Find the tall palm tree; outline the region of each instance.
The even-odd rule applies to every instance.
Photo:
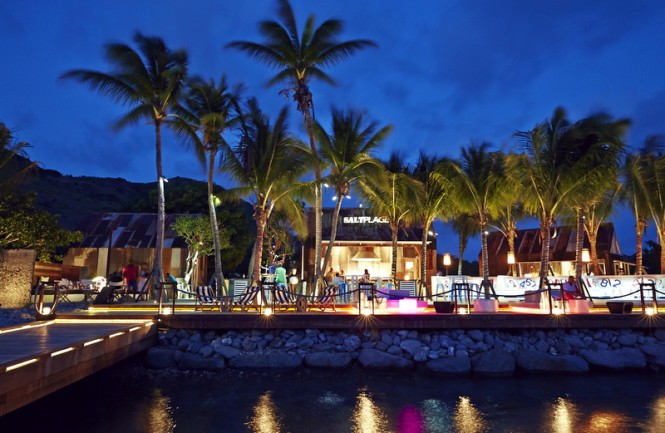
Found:
[[[503,200],[505,188],[505,172],[504,155],[500,152],[488,152],[489,144],[484,143],[479,145],[473,145],[462,149],[462,155],[459,163],[453,163],[451,167],[454,174],[452,181],[455,186],[455,200],[460,209],[476,216],[481,239],[481,250],[483,277],[483,286],[485,290],[485,295],[489,300],[490,292],[489,269],[487,243],[487,226],[491,218],[498,216]]]
[[[592,196],[596,187],[598,178],[604,176],[607,167],[598,163],[603,157],[603,151],[614,151],[615,135],[604,137],[587,125],[597,122],[605,123],[612,122],[605,114],[598,114],[599,118],[586,118],[573,125],[567,118],[564,108],[557,108],[550,119],[542,122],[529,131],[517,132],[516,136],[521,142],[524,155],[511,161],[514,165],[508,171],[523,182],[523,194],[527,211],[537,216],[540,224],[541,244],[541,266],[540,273],[541,285],[545,284],[548,269],[551,238],[551,228],[559,214],[565,211],[567,207],[579,202],[579,197]],[[621,129],[626,125],[626,121],[619,121]]]
[[[240,86],[229,89],[224,75],[216,85],[214,80],[205,81],[199,77],[195,77],[189,81],[183,100],[184,109],[181,116],[175,121],[174,126],[187,140],[193,142],[195,150],[203,166],[207,168],[207,193],[210,223],[212,228],[213,234],[215,267],[214,276],[216,287],[221,287],[223,295],[227,293],[227,288],[222,269],[220,235],[216,212],[216,198],[214,194],[214,176],[218,155],[224,148],[222,144],[226,143],[224,133],[239,122],[237,102]]]
[[[319,27],[315,27],[314,16],[309,16],[301,35],[299,34],[293,10],[288,0],[278,0],[278,21],[262,21],[258,28],[264,39],[263,43],[244,41],[236,41],[229,43],[227,47],[236,48],[279,71],[267,84],[286,83],[288,87],[280,92],[287,96],[292,95],[298,110],[302,113],[308,134],[310,147],[313,156],[317,155],[314,133],[314,100],[309,85],[312,80],[319,80],[334,85],[334,81],[324,70],[364,48],[375,45],[372,41],[360,39],[341,42],[337,39],[343,29],[342,21],[334,19],[325,20]],[[314,157],[315,191],[315,264],[314,281],[321,282],[323,271],[321,266],[322,224],[321,167]]]
[[[254,259],[251,278],[256,286],[260,283],[262,251],[266,226],[273,209],[279,209],[285,212],[298,230],[304,231],[304,219],[302,206],[288,194],[296,187],[299,176],[303,174],[307,166],[308,150],[289,135],[287,125],[287,107],[282,108],[273,126],[270,120],[260,109],[255,99],[249,99],[248,104],[248,111],[243,118],[239,143],[234,148],[227,147],[221,169],[228,173],[239,183],[237,187],[224,191],[224,195],[250,197],[257,231],[253,255]]]
[[[584,230],[589,240],[589,250],[592,269],[594,275],[601,275],[598,259],[597,242],[598,232],[602,224],[611,214],[615,204],[620,195],[621,185],[617,177],[612,177],[613,183],[613,187],[604,191],[600,194],[590,199],[583,221]]]
[[[382,163],[372,174],[359,178],[357,184],[363,197],[375,211],[377,215],[384,216],[388,221],[391,233],[392,248],[391,253],[391,282],[396,283],[397,261],[397,249],[399,230],[406,222],[411,211],[409,203],[415,192],[417,185],[407,172],[407,167],[399,153],[392,152],[388,160]]]
[[[444,206],[451,201],[451,183],[447,173],[439,169],[446,163],[445,159],[431,156],[420,151],[418,159],[410,171],[410,175],[418,184],[411,202],[412,210],[409,216],[410,220],[418,223],[422,227],[421,244],[421,279],[418,296],[422,296],[424,287],[427,297],[431,299],[431,286],[427,286],[427,256],[426,252],[428,239],[433,222],[438,218],[445,220],[452,214],[447,211],[452,206]]]
[[[651,210],[648,202],[649,190],[646,184],[647,180],[647,168],[653,164],[652,160],[656,159],[663,154],[663,147],[662,137],[652,136],[647,139],[643,147],[636,152],[628,154],[623,165],[623,179],[622,200],[631,207],[636,223],[635,227],[636,233],[636,264],[635,275],[641,275],[645,274],[643,262],[643,236],[647,226],[647,222],[651,217]]]
[[[75,80],[121,104],[132,106],[131,110],[116,123],[116,129],[137,123],[143,119],[151,122],[155,131],[155,153],[158,193],[157,211],[158,217],[156,247],[153,277],[158,285],[162,276],[162,253],[164,241],[165,208],[164,191],[164,179],[162,167],[162,146],[161,127],[172,113],[171,109],[177,105],[187,72],[188,56],[184,49],[174,50],[169,49],[161,38],[145,36],[137,32],[133,40],[138,47],[138,52],[127,44],[114,43],[106,45],[105,54],[108,61],[112,64],[113,70],[108,73],[84,69],[74,69],[63,74],[61,78]]]
[[[378,163],[372,156],[372,152],[381,145],[383,141],[392,130],[392,126],[386,126],[377,130],[378,126],[377,122],[366,122],[362,113],[352,110],[345,112],[338,109],[332,109],[332,124],[330,134],[326,133],[319,123],[316,127],[316,136],[319,143],[319,154],[321,162],[328,172],[326,180],[334,189],[336,203],[331,224],[331,235],[324,258],[322,268],[326,270],[336,237],[337,226],[342,202],[349,194],[351,186],[357,179],[368,173],[370,166],[374,166]]]

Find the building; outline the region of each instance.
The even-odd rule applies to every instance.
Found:
[[[515,245],[514,267],[512,272],[508,260],[508,242],[501,232],[492,232],[488,234],[487,242],[488,246],[488,258],[490,275],[534,276],[539,274],[541,259],[541,249],[540,228],[518,230]],[[621,251],[616,235],[613,224],[608,222],[600,226],[596,244],[600,270],[601,275],[628,275],[634,272],[634,264]],[[577,232],[575,227],[566,226],[553,229],[551,242],[549,263],[551,275],[559,276],[574,275],[576,254],[575,248]],[[590,271],[588,252],[590,247],[588,238],[584,235],[583,254],[586,268]],[[482,270],[482,257],[479,253],[480,270]]]
[[[392,238],[389,224],[386,218],[377,214],[370,208],[342,208],[340,212],[335,242],[333,246],[328,268],[332,267],[336,272],[343,270],[345,276],[362,275],[366,268],[372,277],[387,279],[391,277]],[[421,253],[422,228],[415,226],[399,229],[397,252],[396,280],[421,280],[420,272],[422,260]],[[309,209],[307,222],[309,235],[303,245],[302,264],[303,278],[307,279],[313,274],[314,264],[315,230],[314,209]],[[436,236],[432,233],[428,238],[426,251],[427,259],[427,282],[436,272]],[[322,229],[323,227],[322,259],[330,242],[333,208],[324,208],[323,212]]]
[[[150,271],[153,267],[156,243],[157,221],[157,214],[145,213],[95,213],[84,218],[77,229],[83,233],[84,239],[75,247],[70,248],[63,260],[63,264],[81,267],[81,278],[92,278],[96,276],[105,276],[116,271],[120,271],[125,264],[132,260],[143,269]],[[186,268],[187,245],[184,239],[179,237],[170,227],[181,214],[167,214],[165,222],[163,261],[163,274],[170,273],[177,277],[183,277]],[[201,258],[192,279],[193,284],[205,284],[207,260]]]

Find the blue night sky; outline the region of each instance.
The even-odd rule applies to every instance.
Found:
[[[415,159],[420,148],[430,154],[460,156],[459,148],[474,142],[491,142],[496,148],[511,149],[514,131],[527,130],[550,115],[556,106],[564,106],[573,121],[600,110],[633,120],[626,142],[633,148],[639,148],[650,134],[665,134],[665,34],[665,2],[612,0],[471,1],[425,0],[410,2],[387,0],[349,0],[319,1],[293,0],[300,28],[308,14],[314,14],[318,23],[327,18],[340,18],[347,24],[342,39],[367,38],[379,44],[328,70],[339,83],[335,88],[316,82],[312,86],[318,120],[327,125],[331,106],[363,108],[371,119],[395,126],[379,157],[396,148]],[[190,73],[216,79],[224,72],[231,83],[244,82],[247,95],[257,96],[263,108],[275,117],[282,104],[289,104],[293,129],[305,139],[300,113],[278,93],[281,87],[265,88],[265,83],[274,72],[238,52],[223,48],[231,40],[261,40],[257,31],[258,20],[274,18],[275,2],[269,0],[227,1],[85,1],[7,0],[0,3],[0,43],[4,59],[0,74],[3,89],[0,101],[0,119],[12,129],[19,140],[30,142],[29,157],[50,169],[76,176],[120,177],[137,182],[155,181],[153,128],[144,124],[115,133],[111,125],[128,109],[75,83],[57,79],[66,70],[77,68],[111,70],[102,55],[105,42],[131,43],[135,31],[162,37],[171,48],[186,48],[190,55]],[[181,176],[204,180],[204,172],[186,148],[166,132],[164,146],[164,172],[167,177]],[[624,253],[634,253],[635,238],[632,217],[622,210],[613,217]],[[439,227],[439,250],[457,251],[457,241],[449,229]],[[465,258],[477,256],[476,244],[471,244]],[[647,230],[647,238],[656,238],[652,224]],[[216,183],[229,184],[220,174]],[[532,222],[523,224],[523,228],[536,227]]]

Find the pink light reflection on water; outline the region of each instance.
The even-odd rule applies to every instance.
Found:
[[[417,407],[411,406],[405,406],[402,410],[399,415],[398,422],[398,431],[401,433],[424,433],[424,424],[422,416],[420,411]]]

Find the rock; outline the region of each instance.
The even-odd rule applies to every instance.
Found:
[[[416,352],[420,347],[420,343],[418,340],[408,339],[407,340],[403,340],[400,344],[400,348],[406,352],[413,357]]]
[[[665,368],[665,345],[661,344],[651,343],[653,344],[646,344],[641,347],[641,350],[646,354],[646,358],[649,364],[657,366],[659,368]]]
[[[646,357],[639,349],[633,348],[625,348],[616,350],[606,350],[596,351],[585,349],[580,351],[580,355],[592,366],[614,370],[633,369],[640,369],[646,367]]]
[[[218,354],[227,359],[233,358],[237,356],[241,351],[240,350],[230,346],[218,345],[220,346],[213,346],[213,348],[214,352]]]
[[[302,357],[296,354],[279,353],[256,354],[249,353],[245,354],[241,354],[236,357],[229,360],[229,366],[236,368],[296,368],[302,366]]]
[[[633,333],[624,333],[618,336],[617,342],[622,346],[627,347],[633,347],[636,345],[637,341],[637,335]]]
[[[659,329],[661,328],[654,330],[654,336],[657,340],[661,341],[665,341],[665,329]]]
[[[356,350],[360,347],[361,343],[360,337],[356,336],[350,336],[346,338],[345,338],[343,343],[346,351],[348,352],[352,352]]]
[[[477,342],[483,341],[484,337],[484,333],[482,331],[478,330],[471,330],[467,332],[468,337],[474,341]]]
[[[225,368],[224,360],[220,358],[205,358],[199,355],[194,354],[190,353],[185,353],[182,358],[180,362],[180,368],[190,370],[199,370],[214,371],[221,370]]]
[[[468,375],[471,371],[471,362],[469,357],[442,357],[444,358],[433,359],[425,363],[424,366],[427,371],[433,372],[439,374],[452,375],[457,376]]]
[[[214,352],[212,347],[210,346],[203,346],[198,352],[198,354],[204,357],[210,357],[213,353]]]
[[[429,349],[426,347],[421,347],[416,350],[416,351],[413,356],[414,361],[417,362],[423,362],[427,360],[428,358]]]
[[[520,350],[517,354],[517,365],[523,370],[532,373],[585,373],[589,371],[589,366],[587,362],[579,356],[571,355],[553,355],[537,351]]]
[[[514,357],[508,352],[502,349],[494,349],[487,352],[476,355],[471,359],[474,374],[489,376],[509,376],[514,374],[516,362]]]
[[[346,352],[340,353],[325,353],[320,352],[316,353],[311,353],[304,356],[304,364],[309,367],[319,367],[342,368],[350,366],[353,361],[354,357],[351,353]]]
[[[358,357],[358,363],[365,368],[382,369],[397,369],[412,368],[414,363],[410,360],[373,349],[363,349]]]
[[[160,346],[150,347],[145,353],[144,361],[148,368],[159,369],[176,368],[177,366],[176,360],[174,358],[174,351],[173,349]]]

